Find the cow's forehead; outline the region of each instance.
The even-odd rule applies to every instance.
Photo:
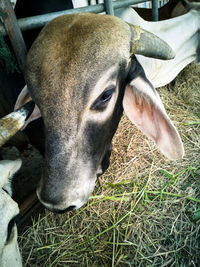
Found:
[[[45,107],[56,107],[56,111],[63,108],[58,106],[63,101],[68,103],[76,98],[77,101],[84,98],[90,92],[101,77],[114,66],[117,69],[122,62],[130,57],[130,43],[131,35],[129,26],[118,18],[105,15],[83,14],[77,15],[60,16],[47,25],[41,33],[29,52],[27,63],[27,83],[36,102],[41,108]]]
[[[29,52],[27,60],[27,75],[34,83],[34,77],[37,82],[40,77],[40,82],[44,83],[47,79],[51,75],[55,72],[53,79],[63,79],[67,75],[71,82],[77,81],[76,73],[81,79],[80,75],[93,70],[97,71],[106,68],[101,65],[106,65],[112,61],[116,62],[124,58],[128,58],[130,55],[131,29],[126,23],[115,17],[106,15],[84,14],[80,14],[78,15],[69,15],[58,17],[47,25],[36,40]]]
[[[81,14],[60,16],[52,21],[44,28],[43,33],[46,39],[61,42],[61,46],[65,47],[71,51],[75,50],[78,51],[78,50],[82,51],[82,49],[90,47],[90,52],[95,48],[99,48],[100,51],[102,46],[104,46],[104,51],[108,48],[112,47],[112,49],[120,50],[122,51],[127,48],[127,42],[130,38],[130,27],[125,22],[120,19],[116,17],[107,15],[85,14]]]

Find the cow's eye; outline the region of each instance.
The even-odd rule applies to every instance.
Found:
[[[115,87],[111,87],[111,88],[105,90],[95,101],[91,107],[92,110],[96,110],[103,111],[106,107],[109,101],[112,97],[112,96],[115,91]]]

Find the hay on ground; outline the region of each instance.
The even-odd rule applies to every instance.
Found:
[[[25,266],[41,266],[45,267],[56,266],[161,266],[199,266],[200,258],[200,118],[200,68],[192,63],[177,77],[175,87],[171,84],[158,90],[169,115],[177,127],[184,143],[185,151],[185,156],[182,160],[170,161],[163,157],[153,143],[149,140],[132,125],[124,114],[113,141],[113,149],[110,166],[106,173],[98,179],[94,193],[86,206],[79,210],[61,215],[53,214],[47,210],[44,216],[33,222],[33,226],[28,228],[20,237],[20,245]]]

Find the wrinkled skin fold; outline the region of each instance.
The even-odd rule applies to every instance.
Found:
[[[11,180],[13,176],[19,169],[21,166],[22,162],[19,158],[18,160],[0,160],[0,266],[3,267],[22,267],[22,261],[18,245],[17,238],[17,228],[15,222],[16,217],[19,213],[19,208],[16,202],[12,199],[12,195]]]

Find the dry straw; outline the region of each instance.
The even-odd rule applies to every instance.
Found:
[[[123,116],[114,140],[110,167],[104,175],[99,178],[94,192],[86,206],[79,210],[62,215],[57,215],[47,211],[20,236],[20,245],[25,266],[49,267],[54,266],[143,266],[186,266],[199,266],[200,260],[200,133],[200,68],[192,63],[176,78],[175,86],[171,84],[158,90],[169,115],[177,127],[183,140],[186,153],[184,159],[176,161],[170,161],[163,157],[152,142],[146,138]]]

